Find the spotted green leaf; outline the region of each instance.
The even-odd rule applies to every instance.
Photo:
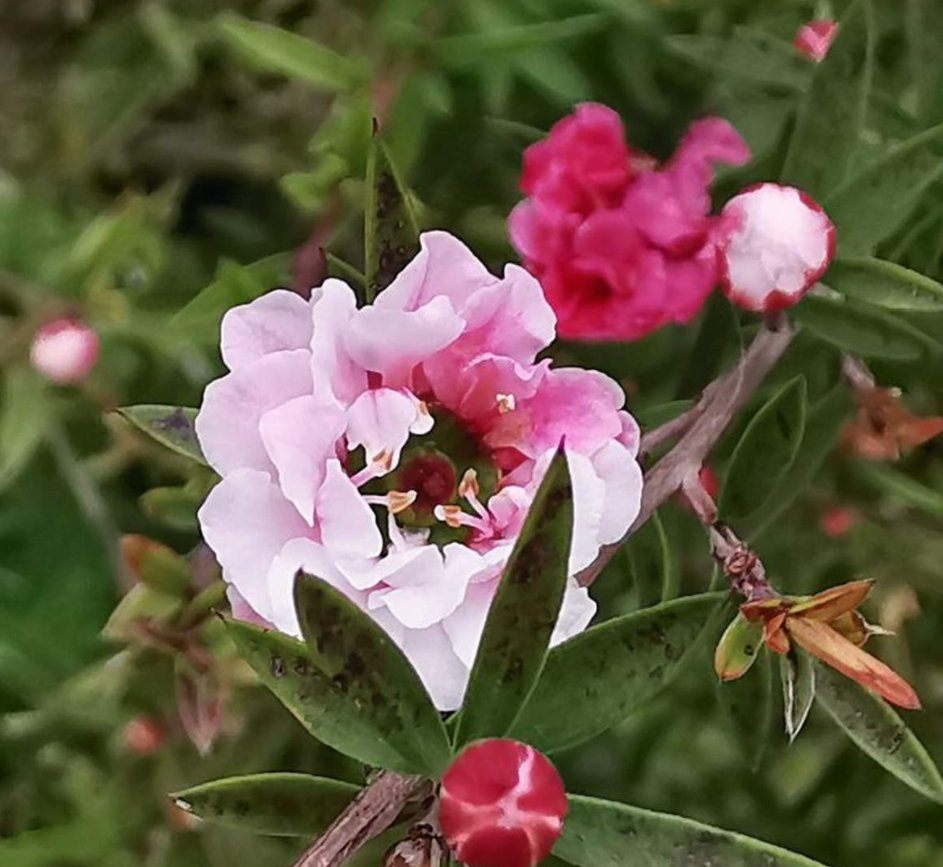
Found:
[[[219,779],[171,794],[176,805],[203,820],[266,835],[312,837],[324,830],[359,792],[359,786],[337,780],[295,773],[263,773]]]
[[[504,735],[509,730],[540,675],[566,587],[573,522],[573,493],[565,454],[561,446],[557,451],[534,498],[491,605],[472,671],[456,735],[456,744],[460,745],[482,737]]]
[[[818,862],[758,840],[678,816],[583,796],[570,795],[568,812],[561,837],[554,848],[554,854],[578,867],[713,867],[822,867]]]
[[[707,625],[721,609],[723,594],[714,593],[686,597],[635,612],[600,624],[556,647],[549,653],[541,676],[522,713],[511,730],[511,734],[545,752],[550,752],[582,743],[621,721],[647,701],[675,676],[702,635],[716,633]]]
[[[756,662],[749,673],[738,680],[716,685],[720,706],[731,732],[748,768],[754,771],[758,769],[769,744],[773,717],[773,665],[770,652],[761,646],[755,654]]]
[[[338,722],[356,717],[397,755],[396,763],[381,765],[387,769],[435,776],[443,770],[451,755],[449,740],[441,718],[413,667],[390,637],[362,610],[336,589],[322,580],[299,573],[296,577],[294,591],[295,607],[312,666],[331,687],[332,704],[340,714]]]
[[[161,444],[177,453],[203,464],[207,464],[197,438],[194,426],[197,410],[193,408],[142,404],[117,409],[120,415]]]

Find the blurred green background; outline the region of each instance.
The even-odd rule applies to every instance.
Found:
[[[754,162],[722,176],[715,188],[720,201],[744,183],[777,175],[799,95],[813,71],[789,44],[800,23],[842,7],[784,0],[352,0],[167,0],[37,0],[0,5],[0,836],[2,867],[210,867],[287,865],[302,845],[194,823],[172,809],[165,793],[208,778],[259,770],[299,770],[362,779],[363,769],[319,746],[243,670],[194,596],[214,579],[214,566],[198,544],[194,512],[210,480],[140,436],[109,409],[130,403],[198,404],[202,386],[222,369],[215,346],[221,311],[273,284],[308,287],[323,275],[320,246],[350,262],[362,261],[362,176],[371,120],[375,115],[429,227],[448,227],[493,265],[512,259],[505,216],[516,201],[522,151],[581,100],[603,101],[621,112],[634,145],[666,157],[690,121],[706,112],[727,116],[753,146]],[[679,813],[776,842],[835,867],[942,867],[943,810],[891,778],[818,714],[794,745],[786,744],[777,703],[768,721],[759,701],[738,720],[721,704],[707,653],[679,683],[621,727],[560,758],[569,789]],[[805,593],[860,576],[879,578],[870,615],[898,632],[880,651],[918,687],[927,709],[908,720],[937,761],[943,757],[943,443],[933,442],[895,464],[870,463],[829,447],[838,429],[821,446],[830,456],[788,503],[765,503],[776,527],[750,536],[779,587]],[[875,153],[943,120],[943,7],[938,0],[881,0],[866,145]],[[639,419],[654,421],[665,402],[693,396],[749,339],[750,323],[714,298],[698,325],[665,330],[629,347],[558,345],[558,359],[600,367],[623,381]],[[595,585],[604,616],[652,603],[666,579],[690,593],[706,588],[713,576],[704,534],[688,512],[671,503],[660,511],[667,543],[643,533]],[[102,357],[92,377],[78,388],[54,388],[27,365],[29,342],[38,324],[59,313],[86,317],[103,338]],[[943,188],[938,180],[920,190],[906,223],[881,245],[881,255],[941,279]],[[189,622],[181,632],[174,594],[137,583],[118,543],[128,533],[146,534],[185,556]],[[943,365],[939,352],[919,361],[874,361],[879,381],[901,387],[912,410],[930,415],[943,412]],[[835,351],[803,333],[756,403],[800,373],[814,404],[839,380]],[[145,633],[128,625],[140,610],[159,618],[164,604],[176,627]],[[821,518],[836,505],[850,510],[852,527],[839,535],[826,533]],[[749,413],[723,439],[713,462],[720,478]],[[745,731],[764,734],[766,752],[757,771],[743,749]],[[928,338],[943,341],[943,316],[919,318]],[[101,634],[117,602],[134,586],[135,591]]]

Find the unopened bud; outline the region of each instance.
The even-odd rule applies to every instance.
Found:
[[[531,746],[510,739],[492,739],[475,743],[466,749],[449,768],[442,781],[439,819],[445,839],[458,860],[469,867],[532,867],[548,855],[561,832],[568,805],[562,781],[552,762]]]
[[[129,721],[123,732],[123,742],[128,750],[140,756],[150,755],[157,751],[166,739],[166,732],[159,722],[151,716],[141,715]]]
[[[37,371],[52,382],[59,384],[75,383],[84,379],[94,366],[99,354],[99,337],[89,326],[78,320],[63,318],[50,322],[39,329],[35,334],[30,352],[30,361]]]

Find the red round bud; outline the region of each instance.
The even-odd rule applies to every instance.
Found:
[[[551,762],[531,746],[510,739],[492,739],[475,743],[463,751],[446,773],[442,782],[440,802],[440,825],[447,843],[460,861],[469,867],[532,867],[548,855],[561,832],[568,805],[562,780]]]
[[[145,756],[152,754],[157,751],[165,739],[166,734],[159,722],[152,717],[142,715],[131,720],[124,729],[123,738],[126,747],[132,752],[138,755]]]

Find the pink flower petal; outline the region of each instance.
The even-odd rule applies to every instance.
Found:
[[[836,21],[829,19],[815,19],[800,27],[794,39],[794,46],[798,52],[814,62],[818,63],[825,59],[833,41],[837,35],[838,26]]]
[[[419,675],[437,708],[447,711],[456,709],[461,705],[468,679],[468,669],[456,655],[442,626],[438,624],[423,630],[406,630],[400,645]]]
[[[319,491],[317,506],[322,542],[337,563],[362,561],[380,555],[382,548],[382,539],[373,512],[350,480],[337,460],[327,461],[325,480]]]
[[[590,459],[595,473],[604,485],[603,507],[597,537],[600,544],[614,543],[623,537],[639,513],[643,483],[642,471],[635,459],[635,453],[620,442],[612,441],[602,446]]]
[[[587,588],[579,586],[574,579],[570,579],[563,600],[558,620],[551,637],[551,646],[555,646],[584,631],[589,624],[596,612],[597,606],[590,596]]]
[[[795,304],[825,273],[834,254],[835,234],[834,226],[817,203],[797,189],[773,183],[764,183],[743,191],[728,202],[722,213],[722,228],[719,234],[718,249],[725,295],[737,304],[753,311],[771,311]]]
[[[290,350],[268,354],[209,384],[204,393],[202,405],[194,425],[203,452],[211,466],[222,474],[241,468],[272,470],[272,465],[259,433],[260,420],[265,413],[291,399],[311,392],[310,353],[306,350]]]
[[[356,365],[347,352],[344,343],[344,338],[356,309],[356,298],[351,288],[345,282],[335,279],[328,279],[322,286],[314,290],[311,299],[311,313],[313,324],[311,344],[311,367],[316,392],[329,394],[344,405],[350,404],[367,386],[366,372]]]
[[[401,451],[411,433],[428,433],[433,425],[433,419],[416,398],[407,392],[385,388],[366,390],[356,399],[347,412],[347,442],[351,451],[363,445],[367,462],[374,460],[379,453],[386,452],[390,457],[390,470],[398,465]]]
[[[231,308],[223,318],[221,328],[221,351],[224,363],[231,370],[243,367],[271,353],[288,350],[309,348],[312,333],[311,312],[308,302],[296,293],[281,288],[261,296],[250,303]]]

